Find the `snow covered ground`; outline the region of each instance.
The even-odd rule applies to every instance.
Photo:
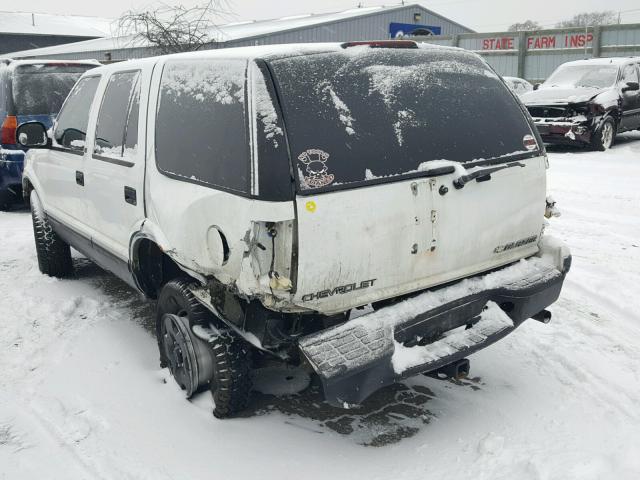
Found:
[[[315,390],[290,397],[258,395],[246,418],[222,421],[213,418],[208,393],[187,402],[166,372],[158,368],[156,346],[150,327],[152,307],[119,281],[82,258],[76,258],[77,278],[59,281],[38,273],[28,211],[0,213],[0,480],[87,479],[301,479],[531,479],[628,480],[640,478],[640,186],[640,134],[628,134],[607,154],[560,150],[550,152],[550,189],[563,215],[551,221],[550,232],[568,242],[575,258],[560,301],[551,307],[554,317],[548,326],[530,320],[508,338],[471,357],[472,378],[459,384],[421,377],[379,392],[359,410],[341,411],[321,402]],[[282,374],[271,371],[262,376],[263,390],[267,391]]]

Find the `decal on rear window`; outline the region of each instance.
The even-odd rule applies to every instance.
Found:
[[[311,188],[319,188],[330,184],[334,181],[335,177],[333,174],[328,173],[328,167],[326,163],[330,155],[325,151],[318,149],[309,149],[298,156],[298,161],[304,165],[304,171],[301,175],[304,181],[304,187],[308,189]]]

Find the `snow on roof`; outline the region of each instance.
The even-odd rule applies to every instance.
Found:
[[[113,19],[70,15],[59,15],[39,13],[0,11],[0,33],[17,34],[50,35],[101,37],[111,35]]]
[[[296,15],[261,21],[238,21],[218,26],[211,34],[215,41],[224,42],[255,37],[300,28],[339,21],[383,11],[387,12],[405,8],[425,8],[416,4],[404,5],[380,6],[352,9],[331,13]],[[148,42],[138,37],[128,36],[96,39],[92,40],[30,50],[10,53],[6,56],[17,58],[100,51],[108,51],[129,48],[150,46]]]

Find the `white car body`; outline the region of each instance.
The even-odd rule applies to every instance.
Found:
[[[470,158],[471,163],[429,158],[408,176],[373,178],[369,170],[363,178],[374,180],[364,188],[344,188],[336,181],[333,190],[319,192],[299,186],[292,200],[278,201],[261,199],[260,152],[252,142],[249,186],[246,195],[211,187],[194,177],[178,176],[159,167],[158,141],[178,142],[182,139],[156,139],[162,73],[183,62],[248,61],[245,102],[251,140],[268,131],[266,139],[280,138],[283,132],[254,113],[266,107],[256,82],[257,62],[263,58],[287,58],[320,51],[350,57],[369,54],[358,47],[353,53],[337,45],[262,47],[197,52],[118,63],[94,69],[82,78],[99,76],[82,150],[70,151],[54,142],[52,149],[30,149],[25,169],[25,191],[35,191],[55,230],[70,244],[152,297],[155,293],[150,286],[153,275],[145,273],[142,246],[154,245],[160,255],[168,257],[179,269],[202,284],[193,290],[200,300],[258,348],[267,348],[239,323],[225,317],[233,315],[228,299],[223,311],[215,292],[225,291],[241,302],[258,302],[268,311],[283,313],[309,313],[329,316],[487,272],[542,253],[546,190],[546,155],[529,123],[517,141],[522,147],[498,159]],[[100,149],[96,139],[98,116],[107,86],[114,75],[137,71],[140,90],[137,147],[117,158],[94,153]],[[327,168],[310,170],[311,160],[298,150],[290,153],[305,161],[297,168],[316,184],[335,180]],[[344,103],[331,95],[349,136],[361,120],[351,118]],[[549,257],[557,272],[565,272],[566,249]],[[499,78],[484,62],[478,74],[483,78]],[[171,88],[193,88],[188,79]],[[469,174],[467,186],[455,185]],[[512,107],[525,118],[517,101]],[[497,166],[490,174],[476,174]],[[272,104],[267,110],[280,112]]]
[[[467,172],[458,162],[450,162],[456,172],[438,177],[404,180],[367,189],[346,190],[317,196],[298,195],[294,202],[264,202],[169,178],[159,171],[155,163],[155,124],[160,73],[169,56],[103,66],[90,74],[101,78],[89,119],[84,155],[33,149],[24,173],[39,194],[45,210],[54,218],[91,239],[93,245],[110,253],[126,264],[134,257],[135,237],[150,237],[189,274],[202,279],[212,275],[226,285],[234,284],[241,294],[260,297],[270,305],[294,311],[312,310],[330,314],[463,278],[533,255],[538,250],[537,241],[496,255],[496,246],[542,234],[546,192],[545,156],[528,159],[526,168],[505,169],[493,175],[493,181],[462,190],[452,190],[446,198],[437,193],[440,186],[450,186],[454,179]],[[147,113],[138,124],[138,136],[146,145],[129,157],[130,166],[92,159],[98,111],[110,75],[135,68],[141,71],[142,92],[140,110]],[[296,222],[299,248],[296,292],[271,289],[268,276],[270,253],[254,246],[260,242],[270,249],[263,225],[267,222],[280,222],[292,228]],[[330,295],[306,301],[303,296],[369,280],[375,281],[358,295]],[[145,194],[144,201],[135,206],[125,203],[122,192],[125,185]],[[244,54],[237,50],[188,54],[200,58],[236,58]],[[231,253],[225,263],[222,241],[217,232],[222,230]],[[473,242],[459,232],[461,227],[478,233]],[[77,185],[75,171],[84,172],[85,186]],[[291,276],[289,264],[279,269],[286,278]],[[288,238],[283,253],[290,257],[291,244]]]

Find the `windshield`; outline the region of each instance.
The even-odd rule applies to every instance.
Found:
[[[540,88],[565,87],[571,88],[580,87],[584,87],[603,88],[611,86],[615,83],[618,70],[617,66],[609,65],[569,65],[565,66],[560,66],[543,84]]]
[[[48,64],[37,64],[33,65],[23,65],[16,68],[13,78],[13,96],[16,115],[36,115],[45,114],[54,115],[58,113],[65,99],[77,80],[85,71],[97,67],[93,65],[70,65]]]
[[[468,52],[430,49],[373,49],[366,47],[354,47],[341,52],[291,57],[272,61],[272,68],[279,90],[291,152],[301,190],[314,190],[367,182],[381,178],[413,173],[426,168],[426,161],[439,160],[462,162],[507,156],[525,151],[522,138],[533,133],[518,103],[499,78],[480,58]]]

